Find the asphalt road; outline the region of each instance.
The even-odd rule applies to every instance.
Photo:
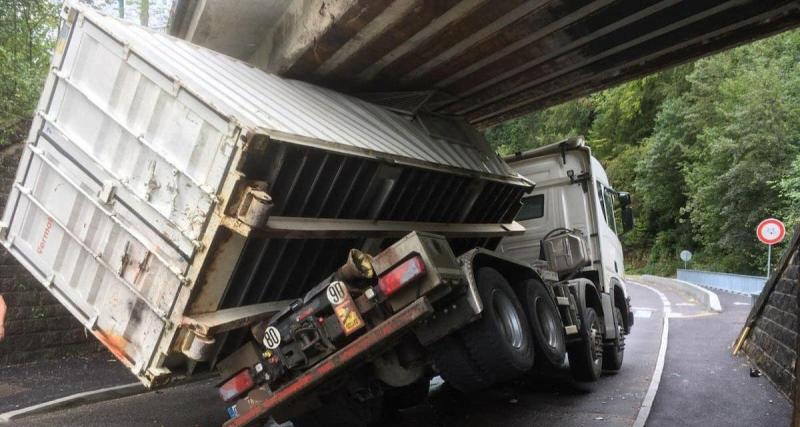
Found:
[[[137,378],[132,374],[109,353],[104,352],[80,357],[73,356],[61,359],[42,361],[34,363],[0,368],[0,413],[14,410],[58,398],[89,390],[137,382]]]
[[[388,416],[382,425],[389,427],[452,426],[632,426],[653,375],[659,348],[663,323],[663,308],[661,300],[652,290],[633,284],[629,288],[637,323],[627,341],[625,362],[621,372],[603,377],[599,382],[591,384],[574,383],[565,377],[536,378],[473,395],[463,395],[440,383],[434,382],[428,403]],[[749,298],[719,293],[724,311],[720,314],[708,313],[687,295],[661,288],[671,304],[669,343],[661,382],[647,426],[727,426],[786,425],[790,416],[790,404],[763,378],[751,378],[746,360],[730,356],[730,346],[749,310]],[[215,394],[212,380],[177,387],[25,418],[13,424],[33,426],[130,426],[153,425],[180,426],[218,426],[227,419],[224,406]]]
[[[751,308],[751,297],[717,292],[723,309],[723,313],[708,315],[684,295],[665,289],[661,289],[672,303],[673,316],[670,320],[669,343],[662,379],[647,425],[654,427],[697,426],[781,426],[789,424],[792,409],[790,404],[765,377],[750,377],[750,363],[745,357],[731,355],[732,346]]]

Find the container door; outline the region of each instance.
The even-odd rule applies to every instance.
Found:
[[[157,352],[171,341],[177,328],[171,327],[183,313],[178,298],[192,264],[198,262],[198,248],[214,208],[216,197],[229,168],[237,131],[222,117],[172,82],[168,77],[96,25],[73,12],[62,25],[54,61],[3,218],[3,243],[79,320],[146,383],[146,369],[162,367]]]

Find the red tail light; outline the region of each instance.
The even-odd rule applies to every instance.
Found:
[[[250,373],[249,369],[244,369],[238,373],[227,381],[218,389],[220,397],[226,402],[228,402],[251,389],[254,385],[254,381]]]
[[[379,282],[378,287],[385,297],[388,297],[403,287],[425,275],[425,265],[420,256],[417,255],[403,262],[395,267],[386,274],[379,278]]]

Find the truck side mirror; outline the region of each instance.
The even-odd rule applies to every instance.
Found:
[[[622,218],[623,232],[627,232],[632,230],[634,226],[634,220],[633,211],[631,207],[631,196],[629,192],[617,192],[617,196],[619,200],[621,206]]]
[[[630,205],[624,205],[621,210],[622,210],[622,218],[623,232],[628,232],[632,230],[634,226],[634,218],[633,211]]]
[[[631,202],[631,198],[630,193],[626,192],[619,192],[617,193],[621,206],[624,208],[630,206]]]

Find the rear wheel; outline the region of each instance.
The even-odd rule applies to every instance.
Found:
[[[532,279],[523,283],[522,291],[523,299],[523,304],[532,333],[535,352],[536,365],[541,368],[558,368],[564,366],[566,358],[566,344],[564,328],[557,306],[542,282]]]
[[[580,329],[581,340],[569,347],[568,351],[570,370],[574,378],[579,381],[593,382],[598,380],[601,374],[603,363],[603,346],[602,323],[595,310],[590,307],[588,307],[583,310],[581,330]]]
[[[615,323],[617,326],[617,336],[611,343],[607,343],[604,348],[603,363],[603,368],[610,371],[617,371],[621,369],[624,357],[625,335],[624,320],[623,322],[622,312],[618,306],[614,308]]]
[[[533,351],[531,333],[523,308],[507,281],[493,268],[481,268],[476,275],[477,287],[484,306],[481,318],[468,325],[456,334],[441,341],[433,350],[435,364],[444,379],[457,389],[466,392],[479,390],[495,384],[511,380],[530,370],[533,364]]]
[[[391,388],[387,388],[384,392],[384,405],[386,410],[399,410],[409,408],[423,403],[427,400],[430,382],[426,375],[422,379],[406,386]]]
[[[380,420],[383,408],[383,397],[377,397],[364,401],[360,401],[343,389],[337,392],[320,397],[322,406],[293,419],[292,422],[295,427],[315,427],[320,426],[343,427],[367,427],[375,425]]]

